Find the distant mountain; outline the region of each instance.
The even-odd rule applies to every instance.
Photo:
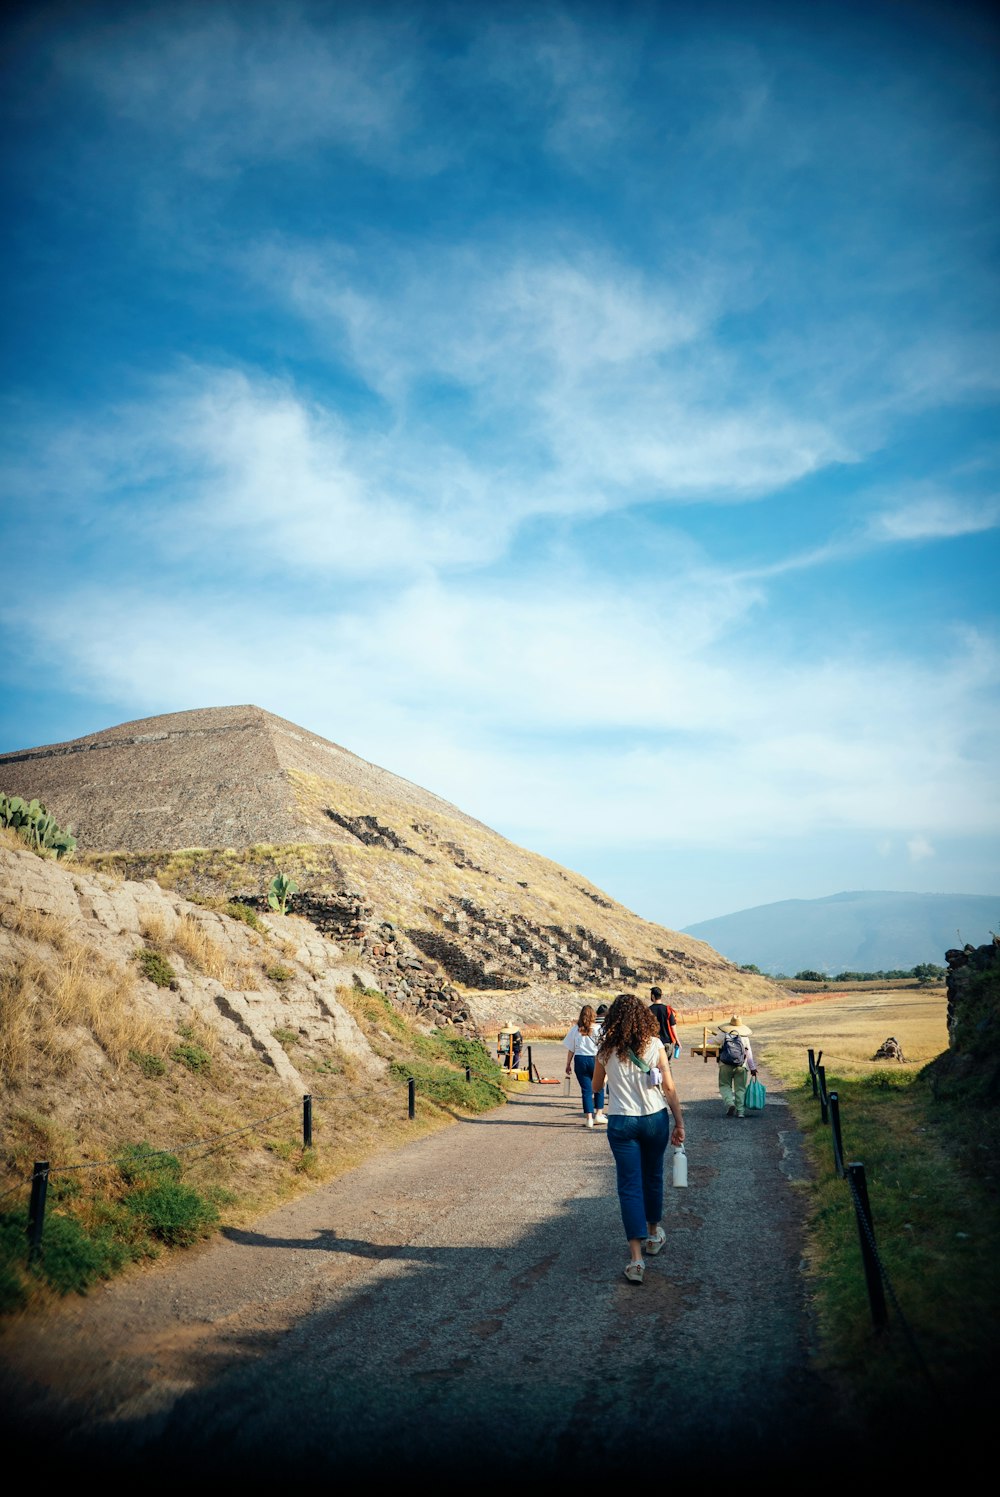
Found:
[[[854,891],[811,900],[792,899],[764,905],[693,924],[683,932],[704,941],[738,964],[754,964],[764,972],[791,975],[808,968],[830,974],[844,970],[875,971],[908,968],[925,961],[943,965],[945,950],[956,946],[989,942],[991,931],[1000,931],[1000,895],[929,894],[877,891]]]

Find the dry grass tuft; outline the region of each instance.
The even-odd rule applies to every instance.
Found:
[[[191,915],[183,915],[178,922],[171,943],[171,949],[181,956],[187,964],[205,975],[218,977],[225,963],[221,950],[207,933],[197,918]]]
[[[22,906],[2,905],[0,909],[0,924],[30,941],[48,946],[60,953],[68,949],[74,941],[71,928],[65,920],[47,913]]]
[[[226,987],[240,986],[236,976],[222,949],[194,915],[185,915],[178,921],[170,947],[181,956],[187,964],[200,973],[218,980]]]
[[[38,1000],[38,992],[35,983],[35,973],[28,971],[26,965],[0,972],[0,1080],[7,1081],[26,1072],[33,1033],[32,1020],[33,1012]]]
[[[175,936],[176,922],[169,921],[161,911],[149,911],[140,918],[140,931],[147,945],[163,954],[170,949]]]
[[[70,937],[64,925],[48,916],[19,912],[18,934],[31,940],[29,948],[17,950],[0,979],[0,1079],[13,1086],[29,1071],[32,1054],[38,1051],[56,1071],[66,1073],[89,1033],[115,1067],[121,1067],[133,1049],[162,1054],[167,1044],[163,1026],[137,1001],[134,974]],[[61,959],[53,962],[48,949],[54,946]]]

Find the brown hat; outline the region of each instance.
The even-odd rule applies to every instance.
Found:
[[[718,1029],[725,1032],[734,1032],[742,1036],[751,1036],[752,1030],[743,1023],[741,1015],[733,1014],[729,1020],[716,1026]]]

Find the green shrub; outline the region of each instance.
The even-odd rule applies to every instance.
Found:
[[[289,981],[295,977],[294,971],[280,964],[276,964],[265,968],[265,975],[272,981],[278,983]]]
[[[500,1068],[482,1040],[463,1035],[460,1031],[438,1030],[433,1031],[434,1036],[443,1044],[451,1060],[456,1064],[483,1072],[492,1080],[494,1076],[499,1077]]]
[[[286,1028],[276,1028],[272,1032],[274,1038],[286,1049],[298,1042],[299,1036],[297,1032]]]
[[[220,1219],[216,1207],[193,1189],[174,1180],[166,1179],[128,1194],[123,1204],[136,1215],[151,1235],[171,1246],[188,1246],[209,1235]]]
[[[355,977],[351,992],[355,1012],[377,1028],[399,1039],[412,1039],[411,1032],[406,1021],[394,1006],[389,998],[379,989],[366,987]]]
[[[34,1268],[57,1293],[64,1295],[72,1292],[83,1294],[97,1279],[109,1277],[122,1266],[122,1256],[108,1233],[90,1235],[76,1217],[49,1210],[45,1218],[40,1251]]]
[[[26,1208],[0,1217],[0,1307],[12,1309],[26,1301],[26,1275],[33,1273],[59,1294],[84,1293],[96,1279],[109,1276],[121,1267],[122,1255],[107,1232],[89,1233],[75,1217],[50,1209],[46,1212],[39,1252],[29,1270],[27,1235],[28,1212]]]
[[[262,931],[264,927],[257,914],[250,906],[234,900],[225,906],[224,912],[232,918],[241,921],[255,930]]]
[[[92,1203],[90,1215],[95,1235],[106,1235],[113,1243],[116,1259],[123,1265],[153,1259],[159,1256],[161,1248],[148,1234],[141,1219],[129,1209],[125,1201],[106,1202],[98,1200]]]
[[[129,1057],[138,1067],[144,1076],[148,1079],[164,1075],[167,1069],[164,1061],[158,1056],[152,1053],[129,1050]]]
[[[120,1152],[117,1161],[120,1175],[126,1185],[142,1187],[163,1179],[179,1180],[182,1170],[181,1163],[178,1157],[166,1151],[154,1150],[150,1144],[145,1142],[126,1145]]]
[[[474,1074],[468,1083],[463,1074],[444,1066],[435,1066],[422,1061],[406,1062],[390,1061],[390,1072],[399,1081],[415,1080],[417,1093],[442,1105],[457,1107],[465,1111],[480,1112],[497,1106],[505,1101],[506,1095],[501,1084]]]
[[[194,1073],[207,1073],[211,1068],[211,1056],[203,1047],[190,1040],[175,1047],[171,1053],[171,1058],[177,1062],[184,1065]]]
[[[135,956],[145,977],[159,987],[168,988],[177,981],[177,975],[171,964],[158,952],[148,947],[135,952]]]

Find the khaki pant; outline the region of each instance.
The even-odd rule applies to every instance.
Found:
[[[749,1079],[749,1070],[746,1065],[735,1066],[720,1062],[718,1066],[719,1076],[719,1091],[725,1105],[735,1107],[736,1116],[745,1116],[745,1097]]]

